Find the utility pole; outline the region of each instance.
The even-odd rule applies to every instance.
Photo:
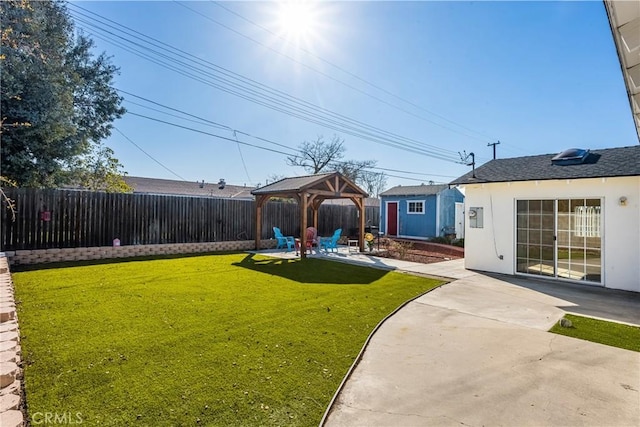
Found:
[[[464,153],[459,153],[461,160],[462,163],[467,165],[468,166],[472,166],[472,177],[476,179],[475,170],[475,154],[472,152],[467,155],[466,151],[462,152]],[[469,158],[471,158],[472,159],[470,163],[467,163]]]
[[[469,153],[469,155],[472,159],[471,163],[466,164],[469,166],[472,166],[472,177],[475,178],[476,178],[475,171],[475,156],[473,152]]]
[[[496,159],[496,145],[500,144],[500,141],[498,141],[494,143],[488,143],[487,146],[493,146],[493,159]]]

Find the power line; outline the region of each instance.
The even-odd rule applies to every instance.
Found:
[[[129,96],[132,96],[153,104],[179,113],[197,119],[195,120],[181,119],[201,124],[207,124],[202,122],[209,122],[214,123],[220,128],[227,129],[233,132],[236,139],[237,140],[236,134],[239,134],[291,150],[296,150],[295,148],[261,137],[256,136],[246,132],[233,128],[229,126],[217,123],[201,117],[151,100],[117,88],[116,90]],[[371,170],[379,170],[387,172],[394,172],[431,177],[435,177],[456,178],[457,176],[442,175],[436,174],[425,174],[425,173],[409,171],[372,166],[364,169]],[[343,164],[348,163],[341,161],[334,161],[335,164]],[[391,175],[387,174],[389,176],[398,177],[400,176]],[[176,114],[171,116],[179,118]],[[126,102],[132,102],[130,101],[125,98]],[[139,105],[145,107],[141,104],[136,104]],[[156,111],[162,111],[154,109]]]
[[[372,131],[368,132],[360,130],[352,126],[346,128],[340,127],[340,123],[334,120],[330,121],[336,125],[331,125],[325,122],[319,120],[323,117],[318,115],[305,116],[294,112],[300,111],[302,114],[311,112],[308,110],[303,110],[299,108],[291,110],[284,109],[265,102],[259,101],[250,97],[202,79],[203,78],[199,75],[189,73],[155,60],[149,57],[142,52],[122,46],[118,43],[111,40],[107,37],[101,37],[97,34],[96,37],[106,40],[115,45],[164,67],[190,78],[218,89],[272,109],[289,115],[295,117],[355,136],[385,145],[392,146],[408,151],[448,161],[457,162],[450,158],[437,157],[433,154],[404,146],[398,143],[388,142],[392,140],[385,138],[376,137]],[[286,107],[286,104],[277,101],[275,105],[281,105]],[[309,117],[319,117],[320,119],[313,119]],[[442,151],[446,151],[437,147],[433,147]],[[401,139],[407,139],[403,137],[398,137]],[[261,95],[261,98],[268,99]],[[379,130],[384,133],[389,132]]]
[[[127,113],[136,116],[169,125],[175,127],[185,129],[194,132],[237,143],[240,144],[249,146],[263,150],[285,155],[289,156],[294,155],[291,153],[285,153],[280,151],[267,148],[244,142],[238,141],[234,141],[233,139],[229,138],[192,128],[169,122],[159,119],[128,111]],[[423,180],[414,178],[410,178],[396,175],[386,174],[387,176],[410,180],[417,181],[423,181]],[[383,169],[381,168],[371,167],[365,169]],[[338,162],[341,163],[346,163],[344,162]],[[411,172],[405,172],[408,173],[413,173]]]
[[[217,123],[212,121],[183,111],[178,109],[161,104],[157,102],[121,89],[116,89],[117,91],[136,98],[172,111],[181,113],[182,114],[197,119],[197,120],[205,122],[211,126],[216,127],[220,129],[233,130],[229,126]],[[127,101],[133,103],[133,102],[129,100]],[[168,114],[167,112],[163,114]],[[144,107],[147,108],[151,107]]]
[[[419,175],[429,177],[437,177],[452,178],[456,178],[459,176],[454,176],[435,174],[428,174],[416,172],[415,172],[393,169],[378,167],[371,167],[368,169],[373,169],[378,170],[395,172],[402,173],[417,175]],[[391,176],[393,175],[389,175],[387,176]]]
[[[202,121],[193,119],[188,119],[179,115],[166,112],[159,109],[148,106],[141,103],[135,102],[125,98],[124,102],[144,108],[153,111],[172,117],[181,119],[182,120],[202,125],[214,127],[218,128],[217,126],[207,123],[203,123]]]
[[[148,153],[132,140],[116,127],[113,128],[118,132],[128,141],[142,152],[152,160],[169,172],[184,181],[186,181],[186,179],[181,176],[156,159]]]
[[[153,62],[218,89],[277,111],[357,137],[388,146],[458,164],[454,151],[426,144],[362,123],[307,102],[244,77],[204,60],[198,58],[185,52],[133,30],[128,30],[155,41],[141,40],[146,43],[157,47],[159,43],[164,49],[162,53],[107,30],[92,22],[76,18],[95,29],[111,35],[151,53],[161,57],[164,61],[170,61],[198,72],[197,74],[182,70],[166,63],[155,60],[137,49],[133,50]],[[194,68],[194,64],[188,64],[170,57],[166,48],[177,52],[172,54],[196,63],[199,68]],[[207,74],[212,78],[227,86],[202,79],[202,74]],[[213,69],[224,77],[211,74]],[[100,23],[113,29],[113,25]],[[88,16],[79,12],[74,12],[84,16]],[[77,5],[72,6],[85,10]],[[128,28],[116,23],[120,27]],[[135,36],[131,36],[138,39],[142,38]],[[112,22],[106,18],[100,18]],[[277,95],[280,99],[273,97]]]
[[[240,144],[235,131],[233,133],[235,140],[236,138],[237,146],[243,167],[248,180],[248,182],[252,182],[251,178],[250,178],[248,170],[241,149]]]
[[[292,155],[291,153],[287,153],[238,141],[236,136],[236,141],[229,138],[192,128],[180,125],[155,118],[128,111],[128,113],[139,117],[176,127],[203,134],[214,137],[244,145],[280,154],[288,155]],[[188,181],[176,173],[157,160],[138,145],[136,144],[120,131],[119,129],[114,128],[119,132],[130,142],[146,155],[161,166],[176,176],[184,181]],[[432,174],[424,174],[415,172],[392,169],[377,167],[369,167],[364,170],[374,170],[393,171],[401,173],[420,175],[426,176],[455,177],[451,176]],[[415,181],[424,181],[424,179],[412,178],[404,176],[389,174],[385,173],[386,176]],[[346,162],[337,161],[333,163],[342,164]],[[249,177],[247,171],[247,176],[250,182],[252,181]],[[246,171],[246,164],[245,166],[245,173]]]
[[[277,54],[289,59],[289,60],[359,93],[414,117],[458,134],[474,139],[485,142],[490,138],[485,135],[481,138],[457,130],[421,116],[389,102],[377,96],[371,94],[300,61],[291,56],[269,46],[226,25],[186,5],[179,1],[174,0],[175,3],[210,21]],[[435,116],[442,120],[471,132],[483,135],[481,133],[424,108],[376,85],[323,58],[316,55],[307,49],[297,46],[296,48],[313,57],[370,86],[390,96],[416,108]],[[267,32],[276,37],[286,41],[283,37],[273,32],[267,28],[212,0],[209,0],[215,5]]]
[[[210,123],[221,129],[225,129],[230,131],[272,144],[283,148],[295,150],[295,149],[289,146],[270,140],[252,135],[248,133],[231,127],[227,125],[221,124],[199,116],[171,107],[165,105],[141,96],[132,93],[121,89],[115,89],[119,92],[145,101],[161,107],[165,108],[196,119],[203,122]]]
[[[264,147],[259,146],[241,141],[237,141],[233,139],[219,135],[204,131],[177,124],[163,120],[128,111],[127,113],[132,115],[168,125],[179,128],[202,134],[228,141],[252,147],[259,149],[289,156],[293,155],[292,153],[288,153]]]

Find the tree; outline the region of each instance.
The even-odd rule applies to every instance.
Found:
[[[2,175],[22,186],[35,187],[54,187],[66,184],[79,184],[95,171],[100,172],[92,177],[95,185],[101,176],[122,181],[120,163],[113,155],[113,151],[102,146],[100,141],[111,134],[112,122],[123,115],[125,110],[120,106],[122,99],[111,85],[118,70],[104,53],[95,58],[91,52],[93,42],[82,34],[76,36],[70,16],[62,3],[55,1],[8,0],[0,2],[1,37],[2,51],[0,56],[2,129],[1,165]],[[123,187],[102,181],[96,187],[116,189]]]
[[[360,180],[361,184],[366,192],[372,197],[378,197],[381,192],[386,188],[387,181],[387,177],[385,173],[381,172],[382,173],[368,171],[364,171],[361,176]]]
[[[345,149],[343,140],[335,134],[330,142],[325,141],[323,136],[319,135],[316,140],[311,142],[305,141],[298,147],[299,154],[287,157],[287,163],[291,166],[299,166],[304,168],[306,172],[313,174],[321,173],[331,163],[340,160],[344,155]]]
[[[274,174],[272,174],[267,177],[266,183],[265,185],[279,181],[287,177],[285,176],[287,175]]]
[[[348,161],[334,162],[330,165],[332,169],[339,172],[343,175],[348,178],[355,183],[359,183],[363,182],[364,177],[367,172],[366,169],[371,168],[376,166],[377,161],[373,160],[364,160],[360,161],[350,160]]]
[[[122,178],[124,174],[118,161],[114,157],[114,153],[112,149],[101,144],[94,146],[90,153],[78,157],[74,165],[69,171],[69,181],[76,183],[82,187],[91,190],[97,191],[102,190],[113,193],[122,192],[131,192],[132,188]]]
[[[325,141],[323,136],[318,136],[316,140],[311,142],[305,140],[298,148],[298,154],[287,157],[287,163],[291,166],[299,166],[304,168],[306,172],[316,174],[322,172],[337,171],[357,184],[362,185],[369,194],[377,196],[383,190],[386,183],[386,175],[383,173],[372,172],[367,169],[375,168],[377,161],[373,160],[352,160],[342,161],[346,150],[344,146],[344,140],[335,134],[329,142]]]

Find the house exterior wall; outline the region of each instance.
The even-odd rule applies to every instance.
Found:
[[[438,206],[439,210],[438,221],[438,235],[450,234],[454,234],[456,229],[455,210],[455,205],[457,201],[459,203],[464,202],[464,197],[460,191],[456,188],[451,188],[443,191],[438,194],[439,200]]]
[[[417,196],[383,196],[381,206],[381,219],[380,223],[381,231],[386,233],[386,225],[387,206],[388,202],[398,202],[398,237],[415,238],[427,238],[437,236],[436,222],[437,204],[437,199],[436,195],[419,195]],[[413,214],[408,213],[408,204],[412,201],[424,201],[424,212],[420,214]]]
[[[603,261],[602,280],[604,287],[631,291],[640,292],[640,176],[630,177],[599,178],[480,184],[466,185],[465,198],[465,264],[466,268],[514,275],[516,271],[515,252],[515,202],[519,199],[602,198],[602,255]],[[468,212],[475,207],[483,208],[483,228],[471,228]],[[620,197],[626,197],[626,206],[621,206]]]

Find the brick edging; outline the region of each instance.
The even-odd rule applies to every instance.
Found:
[[[21,410],[24,400],[22,382],[21,351],[19,339],[19,331],[13,284],[10,273],[8,259],[4,254],[0,253],[0,426],[5,427],[16,427],[25,425],[25,415]]]

